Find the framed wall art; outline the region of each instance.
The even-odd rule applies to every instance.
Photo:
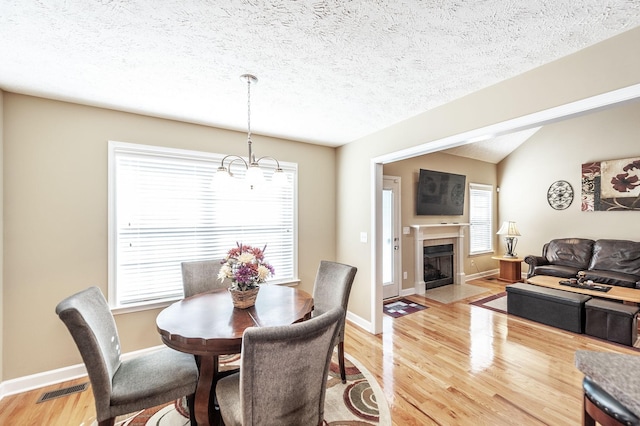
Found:
[[[626,159],[601,161],[582,164],[582,211],[640,211],[640,157]]]

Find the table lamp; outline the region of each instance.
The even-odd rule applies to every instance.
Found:
[[[505,240],[507,253],[505,253],[503,257],[508,258],[514,258],[517,256],[514,252],[517,242],[516,236],[520,236],[521,235],[518,230],[515,222],[511,221],[505,221],[502,225],[496,235],[503,235]]]

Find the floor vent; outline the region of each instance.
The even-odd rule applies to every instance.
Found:
[[[49,400],[84,391],[88,388],[90,382],[87,382],[79,385],[76,385],[61,389],[44,393],[38,400],[36,403],[44,402]]]

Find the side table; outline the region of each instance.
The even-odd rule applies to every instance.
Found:
[[[514,258],[502,257],[498,256],[494,256],[491,258],[500,261],[500,271],[498,280],[510,283],[518,282],[522,280],[521,273],[521,264],[524,259],[516,257]]]

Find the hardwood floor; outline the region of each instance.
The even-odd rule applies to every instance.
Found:
[[[351,324],[347,325],[345,350],[356,357],[375,376],[382,388],[389,404],[394,425],[581,425],[582,401],[581,381],[583,376],[574,366],[574,352],[579,349],[637,354],[634,350],[601,341],[467,304],[471,301],[504,291],[504,283],[487,279],[468,282],[487,289],[487,293],[448,304],[444,304],[416,295],[407,297],[430,308],[396,319],[383,315],[383,334],[374,336]],[[18,395],[5,397],[0,403],[0,425],[89,425],[96,419],[91,390],[36,404],[37,400],[43,392],[81,383],[87,379],[81,379]]]

